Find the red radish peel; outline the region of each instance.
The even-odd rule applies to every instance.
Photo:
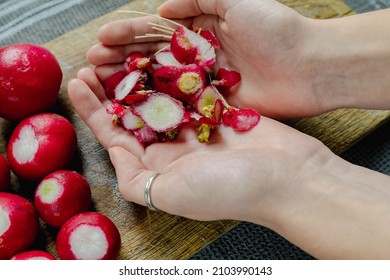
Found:
[[[56,260],[56,258],[51,254],[45,251],[37,250],[30,250],[32,251],[27,251],[21,252],[13,256],[10,260]]]
[[[105,81],[106,96],[113,102],[107,106],[107,112],[113,116],[113,122],[132,132],[139,141],[147,144],[158,141],[172,140],[179,133],[181,124],[190,122],[194,124],[198,132],[198,140],[203,143],[208,141],[213,129],[222,124],[229,126],[237,132],[245,132],[256,126],[260,120],[260,114],[255,110],[248,108],[240,109],[228,104],[224,96],[242,80],[239,72],[224,68],[214,69],[216,64],[216,49],[221,47],[216,37],[211,31],[200,29],[193,31],[175,22],[158,17],[162,20],[174,24],[176,28],[149,23],[153,29],[161,34],[147,34],[136,38],[160,37],[170,39],[170,45],[156,53],[154,59],[149,58],[139,52],[133,52],[128,55],[124,63],[124,69],[114,74]],[[157,65],[150,62],[156,61]]]
[[[33,204],[26,199],[18,195],[4,192],[0,192],[0,259],[9,259],[17,253],[27,249],[30,245],[31,246],[37,237],[39,229],[39,223],[38,216]]]
[[[8,162],[3,155],[0,154],[0,191],[4,191],[9,189],[10,185],[10,181],[11,177],[10,172],[10,168]]]

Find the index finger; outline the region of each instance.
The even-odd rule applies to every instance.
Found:
[[[161,5],[158,9],[159,14],[163,17],[180,19],[198,16],[205,14],[212,15],[216,15],[224,19],[226,12],[230,6],[231,6],[238,1],[233,1],[221,0],[223,1],[215,0],[169,0]]]
[[[98,39],[104,44],[109,46],[116,45],[123,45],[137,43],[141,43],[159,41],[169,41],[171,36],[165,37],[164,36],[143,38],[138,38],[138,36],[142,36],[148,33],[154,33],[161,34],[161,32],[155,30],[153,24],[155,25],[166,26],[172,29],[172,34],[176,27],[181,24],[171,21],[165,20],[157,15],[151,15],[147,16],[144,16],[118,20],[110,22],[102,26],[98,31]],[[128,12],[130,14],[139,12],[127,11],[123,11],[124,13]]]

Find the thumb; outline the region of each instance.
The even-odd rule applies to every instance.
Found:
[[[117,174],[120,169],[121,171],[121,166],[123,166],[124,159],[123,155],[125,151],[124,150],[123,148],[119,147],[113,147],[108,149],[108,154],[110,157],[111,162],[115,169],[115,170]]]
[[[144,204],[143,193],[144,189],[144,185],[148,178],[152,172],[145,170],[144,166],[137,157],[125,149],[119,146],[115,146],[108,149],[109,156],[112,163],[115,169],[116,174],[118,183],[118,187],[119,191],[126,200],[138,203],[139,204]]]
[[[112,163],[116,171],[121,165],[122,160],[123,162],[123,157],[122,159],[121,154],[122,153],[124,149],[120,147],[112,147],[108,149],[109,156]]]

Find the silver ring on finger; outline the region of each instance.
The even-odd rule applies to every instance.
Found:
[[[151,195],[151,188],[154,181],[159,174],[160,173],[155,173],[150,177],[146,183],[145,187],[144,196],[145,201],[146,205],[150,210],[154,211],[158,210],[153,206]]]

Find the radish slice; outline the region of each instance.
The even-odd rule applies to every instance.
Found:
[[[219,95],[214,89],[212,86],[207,86],[202,92],[199,97],[196,106],[197,104],[197,111],[204,116],[210,117],[212,116],[212,112],[214,108],[214,105],[217,100],[219,100]]]
[[[214,120],[215,120],[220,123],[222,122],[222,115],[225,108],[224,107],[223,103],[221,99],[217,99],[215,102],[214,106],[213,115]]]
[[[165,50],[160,52],[155,55],[156,60],[160,65],[165,66],[182,66],[182,65],[174,56],[170,50]]]
[[[121,120],[124,128],[131,131],[139,129],[143,127],[144,127],[144,123],[141,118],[135,115],[130,109],[126,109]]]
[[[124,100],[127,105],[131,105],[138,102],[145,100],[149,92],[145,91],[139,91],[132,94],[130,94],[126,96]]]
[[[221,46],[215,35],[210,31],[208,30],[201,30],[200,35],[204,38],[216,49],[220,48]]]
[[[220,68],[217,72],[215,79],[213,82],[214,85],[217,86],[230,88],[237,84],[241,81],[241,76],[239,72],[231,70],[224,68]]]
[[[135,52],[131,52],[126,58],[123,66],[124,66],[126,73],[130,73],[136,70],[140,70],[145,69],[145,70],[150,72],[150,73],[154,72],[154,70],[151,62],[149,58],[144,55],[143,53],[136,51]]]
[[[189,64],[194,63],[202,67],[209,73],[212,69],[216,61],[216,55],[215,50],[210,42],[206,39],[200,35],[188,29],[183,26],[179,26],[175,31],[172,37],[171,44],[171,50],[174,56],[180,63],[185,64]]]
[[[232,112],[231,122],[230,124],[235,131],[242,132],[248,131],[258,124],[260,120],[260,114],[256,111],[253,109],[235,109],[233,113]]]
[[[122,70],[123,71],[118,71],[113,74],[107,78],[104,82],[104,86],[106,97],[111,100],[114,100],[115,98],[115,90],[117,86],[123,78],[127,75],[126,71]]]
[[[145,125],[145,126],[139,129],[133,131],[134,134],[137,139],[142,143],[151,143],[156,141],[157,140],[157,136],[155,131],[151,128],[149,126]]]
[[[115,90],[115,100],[120,101],[124,99],[131,91],[137,83],[141,75],[141,71],[136,70],[131,72],[122,79],[116,87]]]
[[[166,94],[156,92],[150,95],[149,95],[148,99],[139,105],[135,106],[134,109],[135,113],[141,117],[144,122],[156,132],[165,132],[171,130],[175,128],[181,124],[183,119],[185,110],[182,103]]]
[[[112,115],[117,115],[122,116],[124,112],[125,108],[124,106],[118,103],[109,103],[106,107],[106,112]]]

